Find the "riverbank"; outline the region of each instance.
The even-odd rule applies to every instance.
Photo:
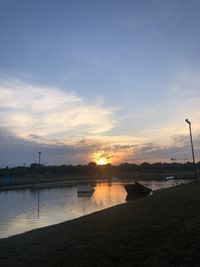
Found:
[[[20,235],[0,240],[0,266],[4,266],[8,267],[13,266],[77,266],[198,266],[200,257],[200,215],[199,211],[200,203],[200,185],[186,185],[159,191],[150,197],[140,199],[89,215],[75,220],[36,230]]]

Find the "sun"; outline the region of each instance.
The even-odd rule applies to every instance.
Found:
[[[95,154],[92,154],[92,160],[98,165],[106,165],[111,163],[111,156],[109,152],[105,151],[102,149],[100,150],[93,153]]]
[[[102,157],[98,159],[97,160],[97,164],[100,165],[105,165],[109,163],[109,160],[106,158]]]

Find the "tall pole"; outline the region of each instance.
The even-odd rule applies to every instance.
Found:
[[[38,152],[39,156],[39,166],[41,163],[41,152]]]
[[[197,184],[197,173],[195,161],[194,151],[193,144],[192,132],[191,127],[191,123],[188,119],[184,120],[186,121],[187,124],[188,122],[190,135],[191,146],[192,152],[193,163],[194,177]]]

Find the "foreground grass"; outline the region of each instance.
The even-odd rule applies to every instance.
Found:
[[[152,196],[124,204],[71,221],[57,225],[33,231],[6,239],[0,240],[0,267],[15,266],[56,266],[60,267],[65,266],[199,266],[200,252],[200,185],[186,185],[181,187],[159,191]]]

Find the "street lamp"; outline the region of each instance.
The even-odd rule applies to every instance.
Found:
[[[39,156],[39,166],[41,163],[41,152],[38,152]]]
[[[185,119],[186,122],[189,126],[190,135],[191,147],[192,151],[193,163],[194,175],[196,183],[197,183],[197,174],[195,162],[194,150],[193,145],[192,133],[191,126],[191,122],[187,119]]]

